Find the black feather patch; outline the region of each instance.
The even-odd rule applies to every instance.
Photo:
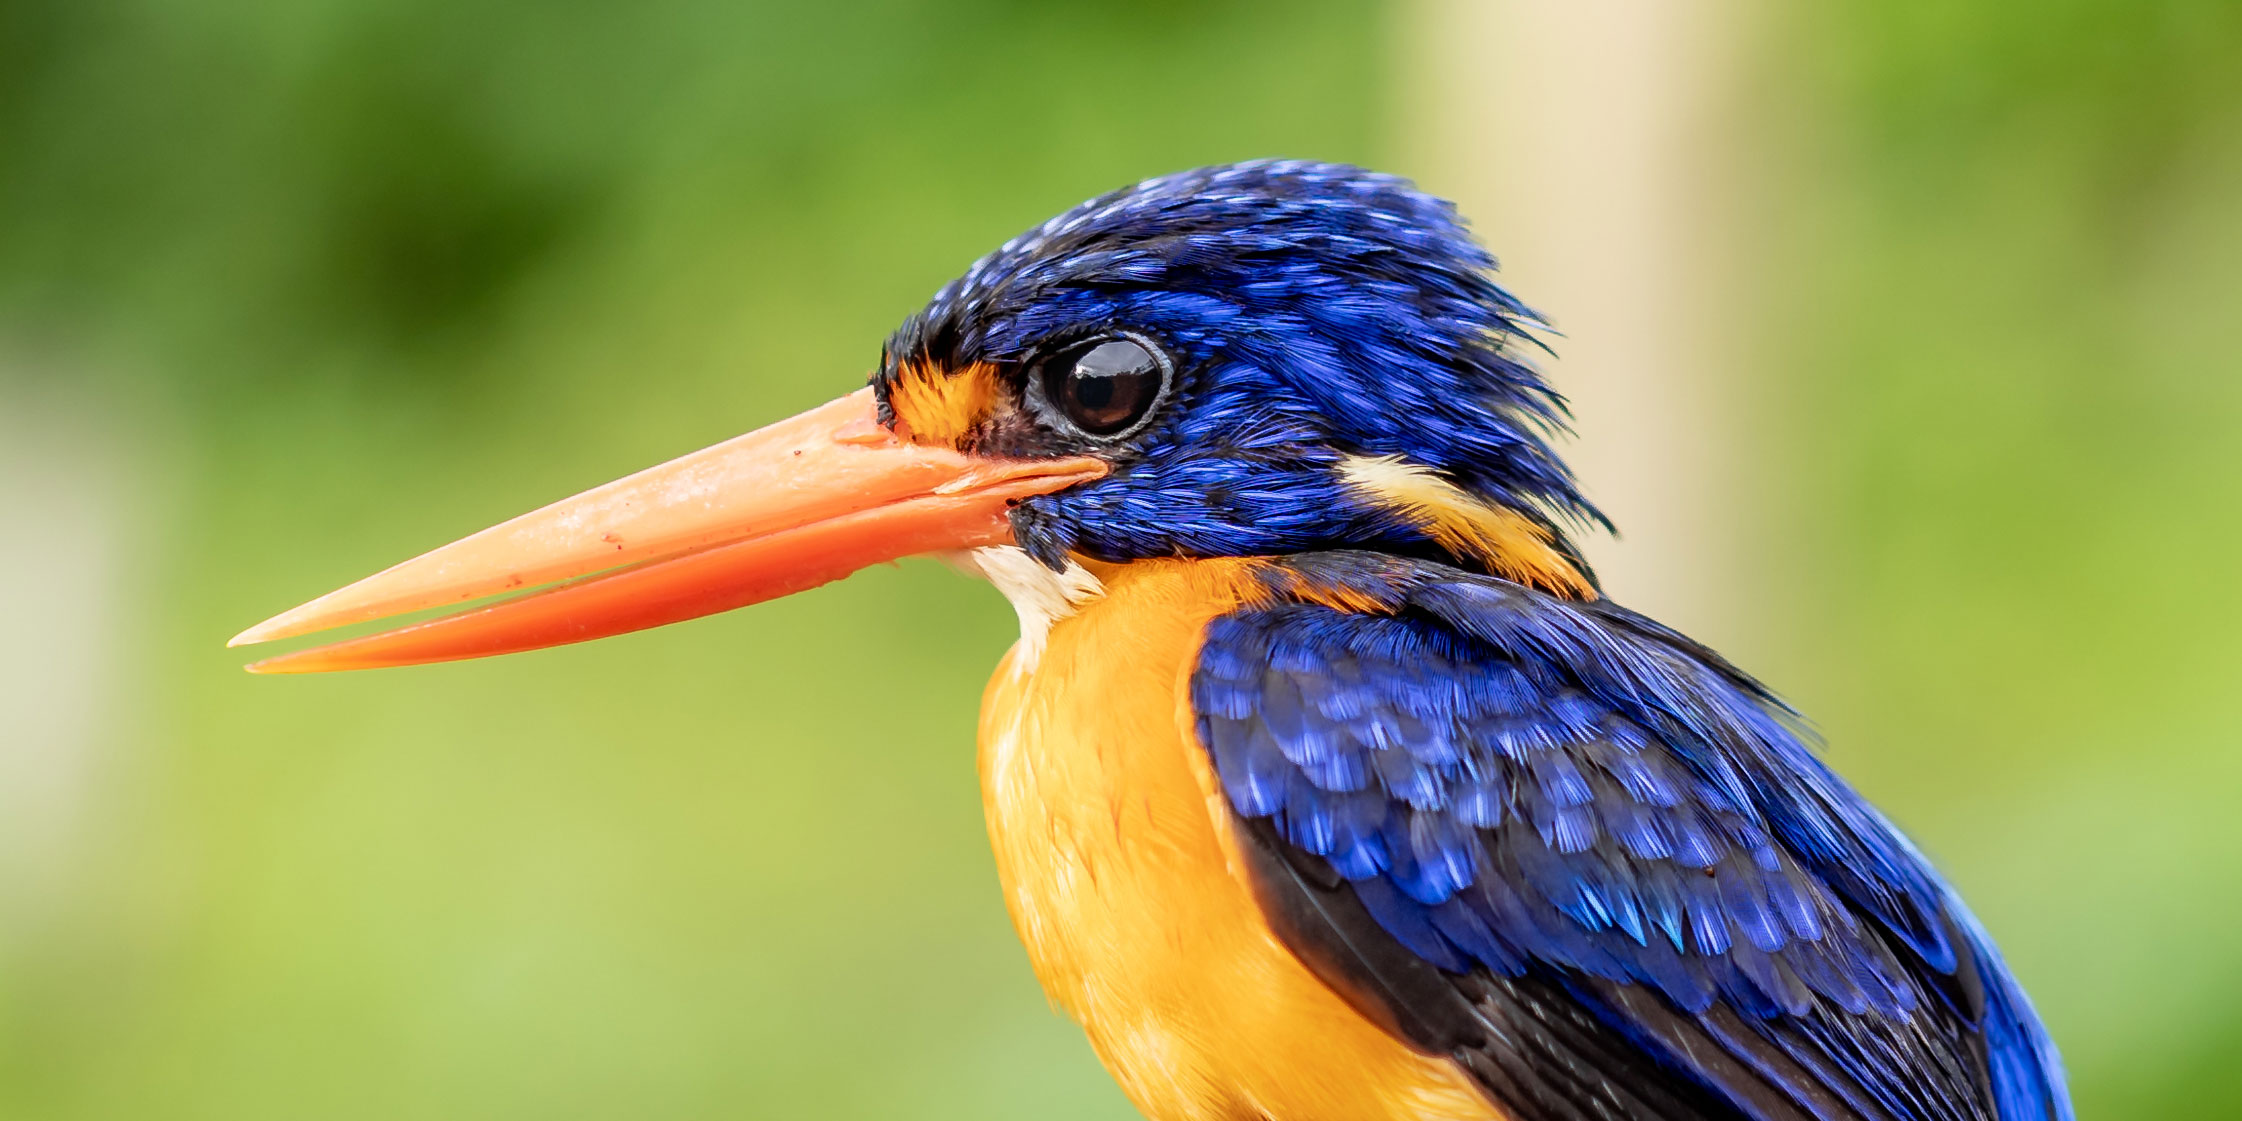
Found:
[[[1409,951],[1378,925],[1347,884],[1315,858],[1283,840],[1266,821],[1243,821],[1239,830],[1256,896],[1281,941],[1360,1013],[1422,1052],[1452,1056],[1515,1121],[1722,1121],[1742,1117],[1807,1121],[1812,1115],[1797,1112],[1741,1113],[1724,1104],[1692,1079],[1659,1064],[1625,1035],[1596,1019],[1553,980],[1448,974]]]

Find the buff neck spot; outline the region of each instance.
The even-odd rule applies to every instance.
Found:
[[[1451,554],[1480,561],[1495,575],[1557,595],[1578,599],[1596,599],[1594,587],[1556,547],[1549,529],[1517,512],[1479,499],[1426,467],[1395,456],[1349,456],[1339,463],[1340,479],[1368,501],[1395,510]]]
[[[1019,619],[1021,635],[1011,663],[1015,674],[1031,673],[1039,663],[1050,629],[1055,623],[1076,613],[1082,606],[1105,597],[1105,587],[1098,577],[1071,559],[1064,570],[1055,572],[1018,547],[1006,545],[979,548],[953,555],[953,560],[961,567],[987,578],[1011,603]]]

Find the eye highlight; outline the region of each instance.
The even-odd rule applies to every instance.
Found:
[[[1065,422],[1088,435],[1109,440],[1140,428],[1164,394],[1172,371],[1168,357],[1151,344],[1132,336],[1107,336],[1067,348],[1040,364],[1043,397]]]

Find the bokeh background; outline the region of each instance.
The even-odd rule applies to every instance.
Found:
[[[824,399],[860,380],[888,329],[983,249],[1083,196],[1160,171],[1270,153],[1370,162],[1461,198],[1580,360],[1555,372],[1582,402],[1590,483],[1637,533],[1598,548],[1620,593],[1723,646],[1815,715],[1837,760],[1950,869],[2009,952],[2066,1049],[2084,1117],[2242,1116],[2242,580],[2242,7],[2229,0],[1852,0],[1813,7],[1716,0],[1662,6],[1346,0],[500,3],[489,0],[0,0],[0,1068],[0,1118],[1128,1118],[1075,1029],[1046,1009],[1005,921],[982,835],[970,740],[979,685],[1014,627],[993,591],[918,562],[735,615],[512,660],[321,679],[250,679],[221,642],[244,624],[463,531]]]

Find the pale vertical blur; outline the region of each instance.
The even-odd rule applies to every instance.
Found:
[[[0,948],[50,920],[52,909],[69,896],[98,767],[122,728],[114,693],[131,679],[123,612],[132,593],[127,556],[136,509],[133,463],[111,417],[59,388],[34,393],[0,373],[0,521],[8,542],[0,551],[0,722]]]
[[[1725,118],[1718,113],[1747,15],[1743,0],[1529,2],[1525,0],[1412,0],[1400,37],[1398,132],[1411,167],[1427,187],[1454,199],[1501,262],[1503,283],[1551,321],[1556,357],[1543,363],[1573,407],[1578,438],[1566,448],[1592,499],[1620,526],[1620,538],[1589,534],[1584,547],[1610,592],[1623,602],[1715,641],[1738,634],[1752,599],[1736,594],[1738,537],[1753,512],[1739,507],[1737,418],[1745,391],[1723,325],[1737,307],[1724,291],[1733,249],[1732,216],[1721,209]]]

